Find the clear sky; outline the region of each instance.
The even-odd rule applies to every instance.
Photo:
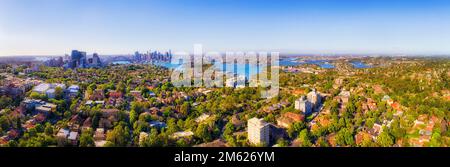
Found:
[[[284,53],[363,53],[450,54],[450,1],[446,0],[90,0],[89,0],[0,0],[0,56],[11,55],[63,55],[75,49],[102,54],[127,54],[135,51],[160,50],[187,51],[192,52],[194,44],[203,44],[205,51],[280,51]]]

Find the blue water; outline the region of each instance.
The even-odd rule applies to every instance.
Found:
[[[299,62],[294,58],[289,58],[285,59],[280,59],[279,65],[282,66],[295,66],[305,64],[313,64],[325,69],[332,69],[336,67],[332,64],[331,65],[329,60],[306,60],[303,62]],[[229,72],[233,73],[235,70],[237,75],[244,75],[248,77],[250,75],[254,75],[258,73],[261,69],[249,71],[250,68],[257,68],[257,66],[255,65],[236,64],[234,70],[231,64],[225,64],[223,68],[225,69],[225,72]],[[176,68],[180,66],[180,64],[173,64],[170,62],[153,62],[153,64],[171,69],[172,69]],[[372,66],[366,64],[360,61],[352,61],[354,62],[350,62],[353,66],[355,68],[371,68]],[[130,64],[133,62],[127,61],[115,61],[111,64],[124,65]],[[219,64],[215,64],[215,66],[219,68]]]
[[[257,74],[263,70],[264,69],[257,68],[259,67],[255,65],[243,64],[236,64],[235,63],[234,68],[232,64],[223,64],[215,63],[214,66],[218,69],[220,69],[221,65],[224,72],[225,73],[237,74],[239,76],[244,76],[248,79],[249,77]],[[280,59],[279,65],[282,66],[295,66],[303,64],[313,64],[317,65],[322,68],[327,69],[331,69],[335,68],[335,66],[329,63],[331,62],[327,60],[307,60],[303,62],[299,62],[294,58],[290,58],[288,59]],[[181,63],[179,64],[173,64],[170,62],[152,62],[153,65],[156,65],[170,69],[175,69],[180,67]]]
[[[111,64],[122,65],[127,65],[132,63],[129,61],[113,61],[115,62],[111,62]]]
[[[301,64],[305,64],[303,63],[298,62],[294,60],[281,59],[283,60],[280,60],[279,64],[281,65],[279,66],[296,66]]]
[[[170,62],[153,62],[153,64],[158,66],[165,67],[170,69],[174,69],[180,66],[182,64],[173,64]]]
[[[373,67],[371,66],[359,61],[354,61],[350,63],[352,64],[354,68],[369,68]]]
[[[222,64],[223,65],[223,69],[225,73],[235,73],[240,76],[244,76],[247,78],[252,75],[255,75],[264,69],[257,69],[259,68],[255,65],[243,64],[238,64],[234,65],[234,69],[232,64]],[[300,62],[296,61],[296,58],[291,58],[287,59],[280,59],[279,65],[282,66],[295,66],[303,64],[313,64],[317,65],[322,68],[327,69],[331,69],[335,68],[335,66],[331,64],[329,60],[307,60],[304,62]],[[173,69],[177,68],[182,64],[173,64],[170,62],[153,62],[153,64],[171,69]],[[220,68],[220,63],[213,64],[216,68]],[[251,71],[249,70],[252,69]]]
[[[248,78],[253,75],[256,75],[260,71],[262,70],[257,68],[259,67],[257,65],[243,64],[235,64],[233,68],[233,64],[223,64],[215,63],[214,66],[219,69],[222,64],[223,71],[226,73],[234,73],[240,76],[244,76],[247,78]],[[251,68],[251,72],[250,70]]]
[[[281,59],[280,62],[280,66],[295,66],[305,64],[312,64],[317,65],[322,68],[327,69],[331,69],[335,68],[335,66],[331,64],[329,60],[307,60],[303,62],[299,62],[294,58],[290,58],[288,59]]]
[[[234,65],[234,69],[232,64],[222,64],[222,68],[225,74],[226,73],[235,73],[239,76],[244,76],[248,79],[250,75],[255,75],[260,71],[257,67],[256,65],[242,64],[238,64]],[[174,69],[180,67],[181,64],[173,64],[170,62],[155,62],[152,64],[168,68],[169,69]],[[218,69],[221,67],[219,63],[215,63],[214,66]],[[249,70],[252,69],[251,71]]]

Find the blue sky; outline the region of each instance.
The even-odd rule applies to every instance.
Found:
[[[127,54],[135,51],[160,50],[187,51],[192,52],[194,44],[203,44],[204,51],[280,51],[284,53],[375,53],[410,54],[450,54],[450,1],[444,0],[90,0],[0,0],[0,56],[11,55],[62,55],[76,49],[103,54]]]

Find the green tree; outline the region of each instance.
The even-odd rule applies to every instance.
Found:
[[[297,122],[293,124],[287,129],[288,136],[291,138],[295,138],[302,130],[306,128],[306,126],[304,122]]]
[[[63,98],[64,94],[64,92],[62,88],[60,87],[56,87],[55,90],[55,99],[58,99],[59,100]]]
[[[5,108],[11,104],[13,100],[10,98],[6,96],[1,96],[0,99],[0,110]]]
[[[131,110],[129,114],[130,124],[133,125],[134,125],[134,124],[138,119],[138,115],[135,110]]]
[[[312,146],[312,145],[309,134],[307,129],[303,129],[300,133],[298,137],[299,141],[301,142],[301,146],[304,147],[308,147]]]
[[[34,99],[41,99],[41,94],[40,94],[36,92],[32,92],[30,95],[31,98]]]
[[[225,138],[226,139],[230,138],[231,137],[232,137],[233,132],[234,134],[235,129],[234,125],[230,122],[228,122],[225,126],[225,131],[224,129],[223,135]]]
[[[114,146],[121,147],[127,146],[128,142],[130,138],[130,132],[129,128],[125,126],[125,127],[121,124],[119,123],[113,130],[108,133],[106,138],[108,142],[109,140]]]
[[[180,113],[184,115],[185,116],[187,116],[189,114],[190,106],[188,102],[184,102],[181,106],[180,111]]]
[[[149,147],[163,146],[162,145],[160,138],[157,136],[159,135],[157,129],[153,128],[150,132],[148,137],[147,138],[145,143],[144,146]]]
[[[390,133],[394,138],[395,139],[399,139],[403,138],[406,134],[406,130],[400,126],[400,121],[396,119],[397,120],[394,120],[391,124]]]
[[[322,147],[329,147],[329,144],[325,138],[325,137],[322,136],[320,137],[316,140],[316,145]]]
[[[347,128],[342,128],[336,135],[336,144],[342,146],[353,146],[355,145],[354,138],[352,131]]]
[[[280,147],[285,147],[289,146],[289,142],[286,140],[282,138],[279,138],[277,141],[277,145]]]
[[[55,132],[53,132],[53,127],[48,121],[45,125],[45,128],[44,132],[45,134],[50,136],[51,135]]]
[[[188,141],[187,143],[186,139],[180,138],[182,139],[178,139],[176,142],[176,146],[179,147],[185,147],[189,146]]]
[[[93,138],[92,135],[92,130],[88,130],[88,131],[83,132],[80,137],[80,147],[95,147],[95,143]]]
[[[206,124],[200,124],[197,128],[194,134],[195,136],[203,142],[209,142],[212,138],[209,132],[208,127]]]
[[[441,136],[440,132],[436,132],[438,131],[434,132],[433,133],[431,139],[429,143],[430,146],[433,147],[440,147],[441,145]]]
[[[394,140],[392,136],[385,130],[382,131],[384,132],[381,132],[377,138],[377,144],[381,146],[382,147],[389,147],[393,145],[394,144]]]
[[[119,82],[119,83],[116,90],[117,91],[124,93],[125,93],[126,89],[126,85],[122,82]]]
[[[168,134],[172,134],[180,130],[179,129],[179,128],[177,124],[175,119],[173,118],[169,118],[167,122],[167,129],[166,133]]]
[[[1,129],[10,129],[8,128],[12,125],[11,124],[6,115],[4,115],[0,117],[0,125]]]
[[[337,114],[335,115],[339,114],[339,103],[335,100],[333,100],[330,107],[330,113],[333,114]]]

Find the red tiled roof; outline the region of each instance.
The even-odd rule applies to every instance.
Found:
[[[109,97],[112,98],[120,98],[124,95],[120,92],[116,91],[113,91],[109,92]]]
[[[34,128],[36,126],[34,124],[30,123],[26,123],[23,127],[26,129]]]
[[[303,89],[296,89],[291,91],[292,95],[300,95],[305,93],[305,90]]]
[[[440,123],[441,122],[439,118],[433,115],[431,118],[432,122],[435,123]]]
[[[392,103],[391,107],[395,109],[396,110],[401,110],[401,105],[397,102],[393,102],[395,103]]]
[[[336,142],[336,134],[333,133],[329,135],[327,137],[328,144],[329,142],[331,146],[335,147],[337,145]]]
[[[110,113],[116,113],[120,111],[121,110],[115,109],[101,109],[101,112]]]
[[[450,101],[450,95],[446,95],[448,96],[444,96],[445,99]]]
[[[295,121],[295,122],[299,122],[304,120],[304,115],[291,112],[288,112],[284,114],[284,116],[289,118]]]
[[[356,145],[357,144],[363,143],[361,142],[368,139],[372,139],[370,138],[372,137],[369,133],[361,131],[362,132],[360,132],[356,135],[355,136]]]
[[[46,117],[44,114],[40,113],[36,115],[35,119],[37,122],[41,122],[45,121]]]
[[[90,117],[86,119],[83,124],[83,127],[92,127],[92,121],[91,117]]]
[[[8,137],[12,139],[17,138],[19,136],[19,132],[16,130],[12,130],[8,131]]]
[[[423,135],[421,137],[420,135],[420,140],[423,141],[427,141],[428,142],[431,138],[431,136]]]
[[[0,145],[4,145],[8,143],[8,141],[6,139],[2,138],[0,138]]]
[[[69,122],[74,123],[75,123],[79,121],[79,116],[77,115],[73,115],[75,116],[72,116]]]
[[[424,120],[428,119],[428,115],[422,114],[423,115],[419,115],[417,119],[417,120],[422,121],[426,121]]]
[[[15,107],[15,112],[20,113],[24,113],[26,110],[24,106],[20,106],[16,108]]]

